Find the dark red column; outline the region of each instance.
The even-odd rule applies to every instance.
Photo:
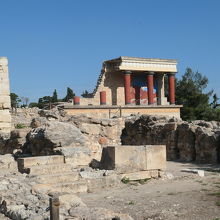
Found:
[[[100,105],[106,105],[106,91],[101,91],[100,94]]]
[[[131,104],[131,96],[130,92],[131,82],[131,72],[129,71],[125,71],[124,74],[124,83],[125,99],[125,103],[126,105]]]
[[[153,91],[154,87],[153,77],[154,73],[152,72],[148,72],[147,75],[147,81],[148,97],[148,103],[149,105],[154,103]]]
[[[169,90],[169,100],[170,104],[175,104],[175,75],[174,73],[170,73],[168,74]]]
[[[74,96],[74,105],[80,105],[80,97],[78,96]]]

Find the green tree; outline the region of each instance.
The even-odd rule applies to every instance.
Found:
[[[92,95],[92,93],[90,93],[86,90],[82,92],[81,96],[85,98],[90,98]]]
[[[213,96],[213,102],[209,105],[214,109],[216,109],[219,105],[220,107],[220,104],[218,104],[219,97],[218,99],[216,92]]]
[[[38,103],[34,102],[29,103],[29,107],[28,105],[29,108],[38,107]]]
[[[19,102],[21,102],[21,100],[18,95],[14,93],[10,93],[11,103],[12,110],[13,109],[17,109],[15,108],[19,107]]]
[[[208,83],[208,78],[197,71],[198,72],[193,72],[192,68],[187,68],[185,73],[180,80],[177,80],[176,87],[176,103],[181,105],[182,103],[183,107],[181,110],[181,116],[183,120],[201,120],[207,118],[207,114],[210,110],[209,99],[209,97],[212,93],[212,91],[208,93],[204,93],[204,89],[207,87]]]
[[[54,103],[58,102],[58,97],[56,89],[55,89],[53,93],[53,95],[51,99],[51,102]]]
[[[67,102],[71,99],[74,99],[72,98],[76,95],[75,94],[71,88],[67,87],[67,94],[63,100],[63,101]]]
[[[47,107],[51,108],[51,99],[53,99],[49,96],[45,96],[41,98],[39,98],[38,103],[38,107],[41,108],[49,108]]]

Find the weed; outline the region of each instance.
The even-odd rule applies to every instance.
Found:
[[[150,181],[150,178],[144,178],[146,179],[142,179],[136,180],[136,181],[141,184],[145,184],[149,179]]]
[[[219,185],[220,183],[220,182],[215,182],[212,184]]]
[[[134,201],[129,201],[128,205],[134,205],[135,204]]]
[[[201,191],[210,191],[210,190],[203,188],[205,189],[201,189]]]
[[[122,183],[127,184],[130,182],[129,178],[127,177],[123,177],[121,180]]]
[[[220,206],[220,201],[217,201],[215,204],[218,206]]]
[[[211,193],[208,194],[208,195],[220,197],[220,191],[217,192]]]
[[[15,128],[18,129],[26,128],[26,125],[22,124],[23,123],[19,123],[15,125]]]

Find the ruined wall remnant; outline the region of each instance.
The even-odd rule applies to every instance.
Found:
[[[5,57],[0,57],[0,133],[5,134],[9,134],[11,129],[11,116],[9,110],[11,106],[10,97],[9,81],[8,70],[8,59]]]
[[[122,144],[127,145],[154,145],[161,144],[166,145],[167,155],[168,160],[195,161],[201,163],[218,163],[220,160],[220,122],[216,122],[194,121],[190,123],[177,118],[167,116],[158,116],[142,115],[132,117],[126,120],[125,124],[125,128],[122,135]]]

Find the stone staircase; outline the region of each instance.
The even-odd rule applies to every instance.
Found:
[[[53,155],[51,156],[46,156],[30,157],[20,158],[17,160],[18,164],[18,170],[22,173],[27,173],[31,181],[37,183],[32,186],[32,194],[42,193],[46,194],[53,193],[74,193],[85,192],[102,188],[114,186],[119,186],[121,178],[112,171],[108,171],[106,176],[106,171],[98,170],[100,171],[95,170],[89,171],[82,169],[79,167],[73,167],[69,164],[65,163],[65,158],[61,155]]]
[[[29,174],[29,178],[37,183],[32,187],[32,193],[50,193],[54,192],[65,193],[70,193],[87,192],[88,188],[87,185],[87,181],[80,179],[79,170],[73,169],[70,164],[66,164],[65,161],[64,156],[60,155],[55,155],[51,156],[43,156],[35,157],[19,158],[17,162],[18,162],[18,169],[21,173],[25,173]]]

